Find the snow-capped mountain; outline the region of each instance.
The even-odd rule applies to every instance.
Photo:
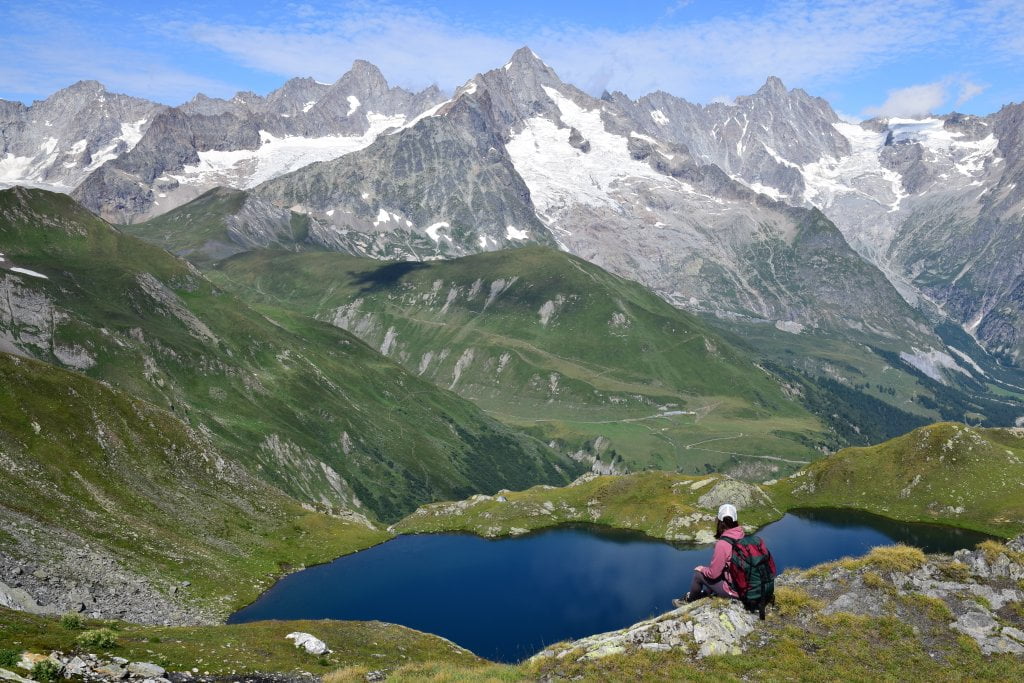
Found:
[[[87,208],[124,224],[158,216],[219,185],[249,191],[227,234],[292,235],[292,215],[304,214],[310,243],[373,257],[422,259],[455,256],[530,242],[555,243],[618,274],[643,282],[677,305],[726,317],[766,322],[793,333],[818,327],[899,340],[922,360],[940,348],[929,323],[947,314],[989,349],[1016,359],[1024,339],[1021,222],[1021,106],[1012,105],[989,117],[960,116],[845,122],[824,101],[770,77],[758,92],[730,103],[695,104],[661,91],[633,100],[619,92],[594,98],[567,83],[526,47],[501,67],[473,77],[448,98],[434,87],[415,94],[389,85],[376,67],[360,60],[333,85],[296,77],[266,96],[242,92],[227,101],[199,95],[175,109],[105,92],[97,83],[80,83],[30,107],[0,101],[3,129],[0,181],[69,189]],[[938,365],[955,365],[955,358],[943,356]]]
[[[105,218],[125,223],[164,213],[219,185],[244,189],[317,161],[328,160],[366,147],[382,132],[403,127],[444,98],[435,86],[416,94],[389,86],[377,67],[358,60],[349,71],[331,86],[308,79],[293,79],[265,97],[243,92],[226,101],[198,95],[182,107],[164,109],[152,119],[136,144],[112,161],[91,171],[73,193],[76,199]]]
[[[851,250],[835,227],[819,213],[786,205],[759,194],[680,144],[639,132],[633,124],[634,110],[620,106],[614,98],[596,99],[566,83],[526,47],[502,67],[476,76],[459,89],[450,101],[412,127],[382,137],[360,152],[309,166],[255,187],[254,194],[306,214],[347,240],[363,235],[360,252],[370,256],[415,258],[455,256],[532,240],[554,240],[563,248],[623,276],[644,283],[674,303],[690,309],[769,322],[788,332],[820,326],[910,341],[924,349],[939,345],[922,318],[906,305],[880,272]],[[839,134],[825,138],[842,147]],[[850,298],[851,288],[865,295]]]
[[[0,101],[0,188],[17,184],[41,187],[68,192],[104,163],[117,158],[132,149],[141,139],[152,121],[165,107],[142,99],[107,92],[102,85],[94,81],[81,81],[27,107],[19,102]]]
[[[882,271],[909,303],[936,316],[949,316],[991,351],[1017,361],[1024,346],[1024,322],[1021,318],[1024,284],[1021,265],[1024,253],[1019,237],[1024,221],[1024,192],[1016,186],[1022,172],[1021,105],[1010,105],[987,117],[960,115],[881,119],[855,123],[841,121],[826,103],[799,90],[787,91],[777,79],[770,79],[758,93],[731,104],[694,105],[661,92],[639,99],[630,110],[628,98],[617,94],[608,97],[631,113],[631,121],[651,135],[683,144],[752,189],[791,205],[817,207],[837,225],[853,248]]]

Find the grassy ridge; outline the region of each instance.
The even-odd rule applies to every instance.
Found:
[[[247,466],[294,497],[330,508],[350,507],[385,520],[396,520],[422,502],[511,486],[524,487],[538,482],[565,483],[578,467],[540,444],[503,426],[466,401],[404,371],[343,330],[296,315],[268,319],[210,283],[189,264],[156,247],[119,232],[62,195],[21,188],[0,192],[0,233],[8,259],[49,276],[47,280],[0,272],[24,310],[41,310],[32,322],[0,320],[0,331],[22,352],[58,364],[75,363],[87,373],[170,410],[209,435],[222,454]]]
[[[213,262],[247,250],[237,240],[254,228],[262,243],[285,249],[316,249],[307,239],[309,218],[300,214],[281,210],[280,214],[248,216],[242,210],[252,198],[246,192],[218,186],[185,205],[144,222],[120,227],[125,232],[154,243],[173,253],[187,258],[196,263]],[[251,226],[247,223],[261,221],[261,225]],[[241,233],[232,234],[236,228],[241,228]],[[247,234],[249,241],[254,237]]]
[[[765,488],[780,507],[851,507],[906,521],[941,522],[1007,537],[1024,531],[1024,435],[1019,430],[970,428],[958,423],[940,423],[919,429],[876,446],[845,449],[808,467],[797,476]]]
[[[700,319],[670,305],[645,288],[568,254],[540,247],[528,247],[440,262],[386,263],[334,253],[289,253],[262,249],[228,259],[209,272],[210,278],[275,316],[279,310],[294,311],[344,326],[412,371],[471,400],[501,420],[559,444],[563,450],[582,450],[633,469],[648,467],[696,473],[712,468],[759,465],[787,472],[819,454],[811,446],[828,438],[822,425],[785,391],[783,384],[756,366],[749,351],[740,351]],[[781,455],[782,461],[767,461],[745,456]]]
[[[845,449],[817,461],[792,476],[759,487],[723,479],[718,475],[692,478],[663,471],[601,477],[563,488],[535,487],[526,491],[504,493],[505,503],[483,495],[457,503],[442,503],[425,506],[393,527],[399,532],[467,531],[487,536],[500,536],[569,523],[587,522],[640,531],[658,538],[690,538],[713,529],[712,511],[721,502],[737,502],[745,523],[758,527],[794,508],[835,507],[862,510],[898,520],[945,523],[1008,538],[1024,531],[1024,435],[1015,430],[970,428],[941,422],[872,447]],[[698,506],[698,499],[723,482],[720,494]]]
[[[655,538],[710,541],[715,528],[714,516],[698,503],[701,497],[713,492],[712,497],[743,497],[751,502],[743,508],[743,523],[754,529],[782,515],[754,486],[716,476],[692,477],[670,473],[653,471],[626,475],[587,478],[564,488],[535,487],[525,491],[504,493],[501,501],[494,497],[478,496],[459,503],[442,503],[425,506],[391,528],[398,533],[425,533],[447,531],[465,531],[484,536],[505,536],[564,524],[585,523],[638,531]]]
[[[188,427],[171,413],[85,377],[41,363],[0,353],[0,518],[6,531],[1,543],[5,551],[18,555],[18,542],[37,543],[36,529],[51,541],[72,537],[113,554],[127,567],[162,584],[191,581],[190,596],[215,613],[224,614],[254,599],[285,566],[317,563],[386,540],[388,533],[312,512],[223,458],[204,435]]]

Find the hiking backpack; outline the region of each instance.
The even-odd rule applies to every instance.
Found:
[[[761,620],[765,620],[765,607],[769,604],[774,604],[774,581],[776,574],[776,566],[770,553],[761,538],[755,535],[748,535],[739,540],[723,537],[732,547],[731,559],[727,569],[729,583],[737,593],[747,609],[751,611],[757,611]]]

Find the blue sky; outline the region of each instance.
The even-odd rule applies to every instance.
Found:
[[[516,48],[527,43],[566,80],[592,93],[618,89],[634,97],[660,89],[700,103],[754,92],[769,74],[829,100],[840,113],[856,117],[951,111],[986,114],[1024,96],[1024,4],[1021,0],[779,0],[635,0],[631,3],[536,0],[425,2],[260,2],[150,3],[47,0],[5,0],[0,6],[0,98],[30,102],[80,79],[98,79],[110,89],[177,105],[200,91],[212,96],[229,96],[242,89],[266,94],[291,76],[312,76],[327,83],[335,80],[358,58],[376,63],[391,83],[417,89],[433,83],[450,90],[476,73],[500,66]]]

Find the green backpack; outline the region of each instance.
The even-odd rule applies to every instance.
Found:
[[[757,611],[761,620],[765,620],[765,609],[768,604],[774,604],[774,580],[777,574],[774,560],[761,538],[755,535],[748,535],[739,540],[723,537],[731,545],[733,550],[728,570],[728,581],[736,592],[746,608],[751,611]]]

